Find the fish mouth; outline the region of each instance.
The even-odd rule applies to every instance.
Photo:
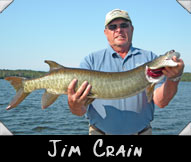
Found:
[[[162,71],[166,68],[164,67],[163,67],[156,69],[152,69],[147,66],[146,67],[145,73],[147,80],[151,83],[158,83],[160,81],[164,78],[164,75]]]
[[[153,78],[157,78],[163,75],[163,74],[162,70],[166,69],[163,67],[158,69],[153,69],[147,68],[147,74],[148,76]]]

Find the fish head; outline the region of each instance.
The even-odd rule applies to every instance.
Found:
[[[177,66],[177,62],[173,61],[172,57],[173,58],[175,55],[178,59],[180,57],[180,53],[176,52],[173,50],[172,50],[168,52],[163,55],[160,56],[151,62],[150,63],[148,66],[151,70],[152,68],[152,70],[161,68],[166,67],[175,67]]]
[[[180,53],[173,51],[175,50],[170,50],[172,51],[167,52],[163,55],[160,56],[154,60],[148,63],[146,67],[146,72],[145,70],[146,77],[148,81],[154,83],[152,82],[156,83],[163,79],[165,77],[162,71],[166,67],[175,67],[179,64],[173,60],[173,58],[175,55],[177,59],[178,58],[180,57]]]

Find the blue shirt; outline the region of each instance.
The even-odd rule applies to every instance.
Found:
[[[150,124],[153,119],[154,113],[154,102],[148,103],[145,91],[142,92],[135,96],[123,99],[114,100],[110,100],[96,99],[88,107],[87,111],[87,115],[90,121],[90,125],[93,125],[101,130],[107,134],[131,134],[136,133],[142,130]],[[130,70],[135,68],[143,64],[156,58],[157,57],[154,53],[137,48],[131,47],[128,53],[124,59],[109,46],[108,48],[92,53],[84,58],[81,62],[80,65],[81,68],[109,72],[120,72]]]

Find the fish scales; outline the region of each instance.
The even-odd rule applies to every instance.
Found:
[[[113,73],[92,71],[79,69],[65,68],[67,69],[61,69],[57,71],[50,73],[44,77],[35,79],[28,80],[24,81],[24,91],[27,93],[31,92],[37,89],[48,89],[46,90],[55,94],[66,94],[69,83],[75,78],[78,78],[78,82],[76,90],[78,89],[81,84],[85,81],[87,81],[92,85],[92,89],[91,91],[92,95],[96,98],[110,99],[111,98],[121,98],[125,96],[129,96],[135,89],[136,88],[136,92],[141,90],[144,89],[145,85],[140,83],[143,83],[144,72],[142,75],[142,70],[138,70],[141,71],[136,75],[129,73],[128,76],[125,72],[119,73]],[[143,85],[138,87],[134,86],[135,85]],[[146,84],[150,83],[149,82],[147,82],[145,77]],[[133,90],[132,87],[135,87]]]

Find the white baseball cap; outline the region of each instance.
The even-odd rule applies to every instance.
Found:
[[[126,19],[127,20],[131,22],[131,20],[129,16],[128,12],[127,12],[123,10],[117,9],[115,9],[111,11],[106,14],[105,21],[105,26],[109,24],[109,23],[115,19],[120,18]]]

